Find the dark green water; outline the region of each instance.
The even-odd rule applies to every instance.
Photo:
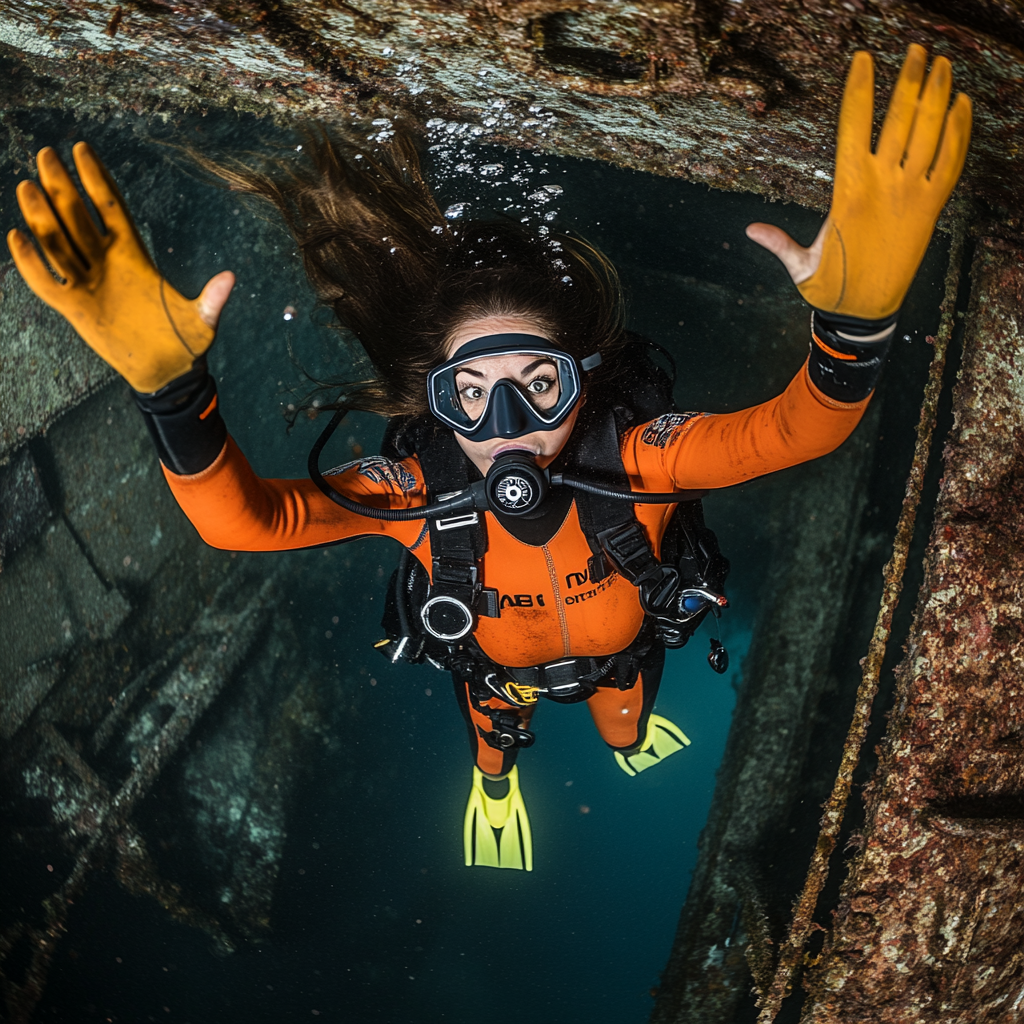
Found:
[[[398,552],[391,543],[370,541],[298,554],[303,583],[289,598],[314,662],[332,666],[358,699],[333,711],[334,735],[302,769],[266,943],[216,958],[203,934],[172,923],[154,904],[125,895],[108,876],[98,876],[76,907],[39,1011],[39,1020],[442,1022],[637,1024],[648,1017],[692,872],[767,571],[774,533],[763,512],[790,482],[786,473],[709,497],[705,512],[734,568],[721,633],[733,659],[729,675],[718,677],[706,665],[707,635],[703,629],[683,651],[669,653],[657,709],[684,728],[693,746],[635,779],[620,772],[581,706],[543,705],[535,719],[537,742],[518,762],[536,843],[533,874],[463,867],[460,832],[472,765],[448,677],[427,667],[392,667],[374,651],[384,587]],[[630,294],[630,325],[671,350],[681,369],[676,396],[682,408],[727,411],[768,399],[784,387],[806,355],[806,315],[783,269],[742,235],[749,220],[771,219],[809,243],[820,218],[808,211],[584,162],[482,149],[460,158],[457,148],[434,154],[443,208],[456,201],[495,206],[495,191],[455,165],[501,163],[524,179],[501,194],[520,199],[546,182],[563,187],[556,200],[532,207],[599,244],[618,264]],[[303,420],[287,435],[280,409],[299,378],[287,346],[311,372],[341,372],[350,360],[314,305],[286,236],[270,247],[246,206],[173,166],[131,126],[114,123],[94,133],[65,122],[66,137],[91,137],[133,200],[156,212],[147,222],[160,266],[175,285],[191,295],[216,271],[232,268],[240,277],[211,359],[228,427],[263,476],[304,476],[307,451],[321,425]],[[252,123],[206,122],[159,128],[161,135],[252,148],[258,144]],[[340,429],[333,462],[349,461],[352,443],[374,452],[383,423],[363,415]],[[896,345],[899,380],[920,381],[921,358]]]

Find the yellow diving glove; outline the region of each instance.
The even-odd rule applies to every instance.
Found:
[[[72,149],[78,174],[103,223],[105,234],[98,230],[70,176],[54,150],[47,146],[36,155],[40,186],[22,180],[16,191],[21,212],[54,273],[49,270],[27,237],[16,229],[6,237],[16,266],[33,293],[68,319],[84,341],[137,391],[152,394],[191,369],[195,360],[208,350],[214,338],[217,316],[234,279],[225,273],[213,278],[199,298],[189,301],[165,281],[148,254],[111,176],[87,143],[79,142]],[[216,292],[219,300],[213,309],[202,301],[208,292]]]
[[[748,236],[776,253],[786,265],[804,298],[819,310],[871,320],[880,320],[898,311],[924,255],[937,220],[962,171],[971,132],[971,102],[963,93],[949,106],[953,72],[947,58],[937,56],[926,79],[926,50],[912,43],[893,92],[874,154],[871,150],[874,92],[873,60],[866,51],[856,52],[847,78],[839,122],[833,195],[830,213],[811,248],[802,248],[780,229],[763,223],[748,226]]]

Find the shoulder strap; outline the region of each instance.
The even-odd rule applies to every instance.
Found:
[[[628,489],[629,483],[622,461],[616,419],[611,409],[592,422],[574,452],[574,462],[581,474],[617,489]],[[633,526],[640,530],[632,506],[627,502],[606,499],[584,492],[577,492],[575,498],[580,525],[592,553],[587,567],[591,582],[596,583],[607,577],[613,569],[608,564],[600,538],[606,531]]]
[[[472,512],[428,520],[432,559],[431,593],[450,595],[481,615],[498,617],[498,591],[483,587],[480,563],[487,549],[486,522],[478,512]],[[427,501],[432,502],[442,494],[463,489],[470,485],[470,465],[450,430],[432,430],[430,438],[419,437],[415,453],[419,459],[427,489]]]
[[[587,566],[590,580],[597,583],[616,570],[640,591],[641,604],[647,614],[666,615],[678,591],[680,576],[674,560],[658,561],[630,503],[601,497],[582,492],[576,498],[579,520],[592,554]],[[588,428],[576,452],[576,463],[587,475],[620,488],[628,488],[629,481],[622,462],[617,416],[610,410]],[[679,504],[676,516],[688,540],[687,518],[693,516],[703,523],[698,501]]]

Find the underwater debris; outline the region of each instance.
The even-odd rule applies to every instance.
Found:
[[[232,580],[177,645],[177,660],[166,658],[129,683],[109,713],[84,744],[89,761],[48,721],[38,729],[33,755],[18,762],[23,798],[43,805],[54,830],[50,840],[63,849],[69,865],[56,879],[56,887],[42,899],[42,916],[37,925],[18,920],[0,930],[0,975],[4,980],[9,1013],[13,1021],[28,1020],[41,992],[70,907],[91,872],[113,850],[117,860],[116,875],[130,892],[150,894],[176,918],[209,931],[219,948],[229,952],[235,946],[222,925],[212,916],[190,905],[179,887],[160,878],[132,821],[139,803],[213,701],[247,656],[270,614],[276,579],[270,576],[238,612],[221,608]],[[4,969],[19,941],[27,942],[29,961],[21,978],[12,977]],[[116,746],[115,765],[122,769],[116,789],[103,780],[119,777],[103,752]],[[163,674],[162,683],[151,686]]]

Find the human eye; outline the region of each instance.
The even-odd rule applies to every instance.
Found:
[[[467,384],[460,387],[459,394],[464,401],[471,402],[478,401],[484,397],[485,393],[484,389],[480,386],[476,384]]]
[[[547,377],[538,377],[530,381],[526,389],[535,394],[539,395],[547,393],[552,387],[554,383],[552,379]]]

